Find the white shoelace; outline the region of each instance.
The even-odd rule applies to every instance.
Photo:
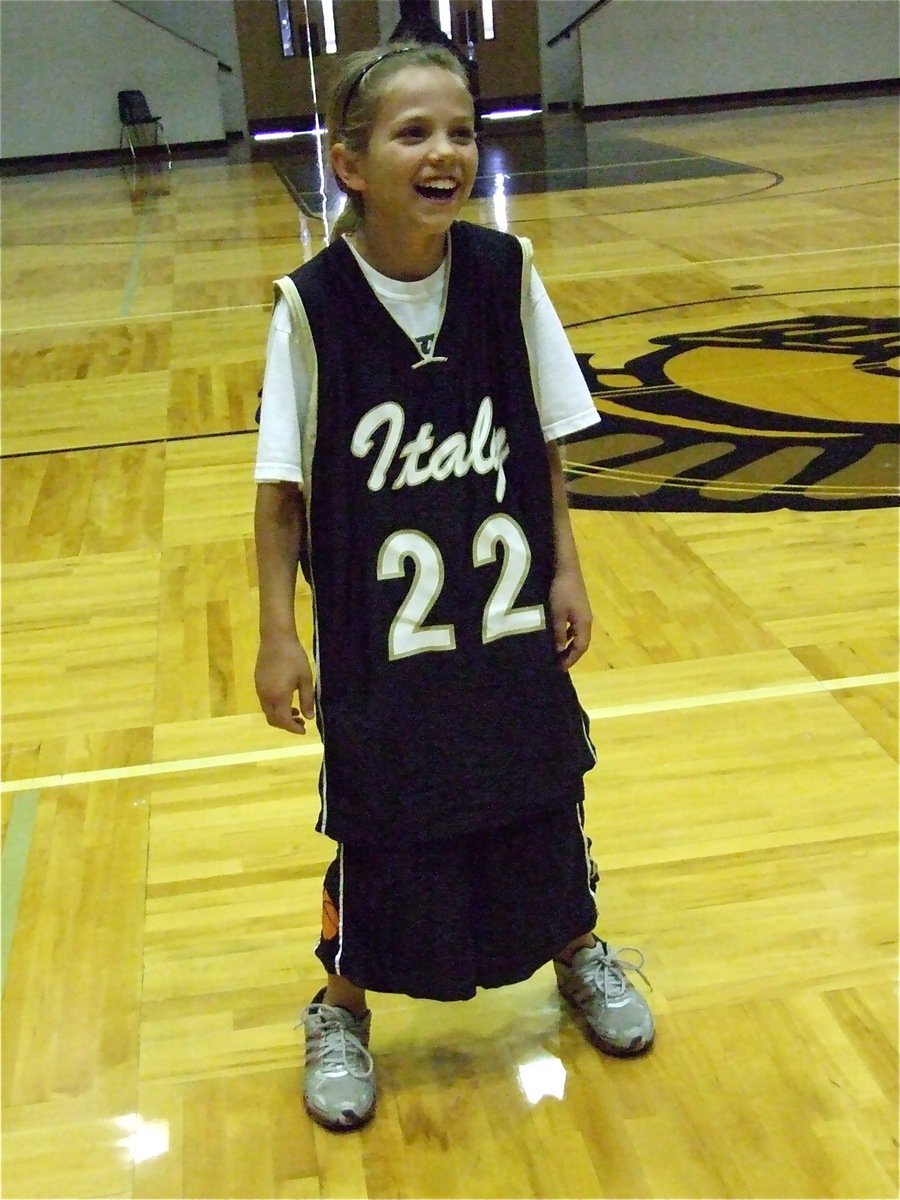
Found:
[[[298,1024],[306,1027],[309,1040],[307,1044],[307,1061],[313,1049],[318,1059],[318,1064],[325,1074],[332,1075],[349,1074],[358,1079],[370,1078],[374,1070],[374,1062],[366,1047],[344,1024],[340,1012],[332,1006],[322,1003],[311,1003],[302,1010]],[[311,1029],[305,1024],[310,1017],[314,1023]]]
[[[642,952],[634,947],[622,947],[614,951],[607,946],[605,952],[595,956],[581,968],[574,968],[588,984],[596,983],[607,1001],[619,999],[625,994],[630,985],[625,975],[625,971],[632,971],[638,974],[652,991],[652,985],[642,969],[646,960]],[[636,955],[637,961],[633,961],[625,957],[626,953]]]

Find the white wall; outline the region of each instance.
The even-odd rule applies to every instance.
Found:
[[[811,86],[897,77],[899,8],[894,0],[614,0],[581,26],[581,54],[585,106]]]
[[[400,9],[399,0],[379,0],[378,8],[379,18],[379,39],[382,44],[387,42],[400,19]]]
[[[7,158],[108,149],[118,146],[120,129],[115,95],[120,89],[138,88],[144,91],[152,110],[162,117],[170,144],[225,139],[215,57],[191,46],[110,0],[1,0],[0,5],[0,156]]]
[[[218,76],[222,102],[224,127],[229,132],[236,131],[247,132],[247,126],[240,58],[232,0],[121,0],[126,6],[208,50],[231,69],[231,73],[220,71]]]
[[[549,49],[545,43],[590,8],[594,0],[538,0],[542,97],[544,105],[555,103],[569,103],[580,104],[583,100],[580,49],[580,35],[578,30]]]

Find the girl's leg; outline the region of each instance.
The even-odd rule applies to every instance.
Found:
[[[326,971],[327,983],[322,999],[325,1004],[340,1007],[352,1013],[357,1018],[367,1013],[366,995],[364,990],[339,973],[340,943],[339,935],[341,920],[339,908],[343,901],[342,888],[344,847],[339,845],[335,858],[329,866],[324,879],[322,913],[322,931],[316,953]]]
[[[367,1012],[366,991],[342,976],[328,973],[328,984],[323,997],[323,1002],[329,1005],[340,1007],[350,1012],[357,1017],[362,1017]]]
[[[593,947],[598,939],[592,931],[584,934],[567,944],[562,950],[558,952],[555,958],[570,966],[572,957],[578,950]],[[592,840],[583,833],[584,817],[583,803],[578,803],[577,810],[579,821],[584,839],[589,870],[589,888],[595,895],[599,879],[599,871],[596,863],[591,855]]]
[[[572,956],[580,949],[593,947],[597,939],[592,931],[575,939],[565,946],[555,957],[563,962],[567,965],[571,965]]]

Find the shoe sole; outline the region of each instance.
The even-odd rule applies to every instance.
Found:
[[[341,1133],[349,1133],[361,1129],[371,1121],[375,1113],[375,1106],[363,1117],[357,1120],[355,1124],[348,1124],[329,1120],[313,1109],[304,1096],[304,1107],[309,1117],[320,1126],[332,1132]]]
[[[604,1040],[591,1025],[585,1016],[580,1006],[562,987],[558,987],[559,993],[571,1008],[588,1039],[600,1050],[610,1056],[620,1058],[633,1058],[640,1057],[646,1054],[653,1048],[655,1041],[655,1029],[652,1037],[646,1042],[634,1049],[617,1046]]]

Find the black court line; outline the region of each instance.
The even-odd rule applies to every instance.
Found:
[[[506,196],[586,190],[722,177],[738,174],[775,174],[762,168],[644,138],[624,136],[590,144],[587,127],[579,126],[560,139],[542,132],[539,137],[512,134],[505,139],[498,135],[495,141],[479,141],[480,162],[470,198],[474,200],[488,199],[496,193],[496,178],[502,174]],[[321,221],[327,217],[330,202],[337,203],[341,194],[330,174],[324,186],[319,168],[308,156],[274,157],[268,161],[288,192],[307,217]]]
[[[614,218],[627,215],[689,209],[736,202],[760,195],[784,183],[784,177],[777,173],[759,170],[747,173],[769,174],[773,177],[771,182],[761,187],[723,197],[652,207],[628,209],[607,209],[585,214],[578,217],[566,217],[565,220],[594,219]],[[536,218],[513,218],[509,224],[521,225],[561,219],[557,217],[540,217]]]
[[[594,217],[616,217],[658,211],[686,210],[717,204],[737,203],[760,195],[785,182],[785,177],[763,168],[754,168],[748,173],[772,175],[773,182],[757,189],[711,200],[693,201],[653,208],[617,209],[599,213],[585,214]],[[257,243],[295,241],[296,234],[266,235],[256,233],[251,237],[231,236],[176,238],[148,237],[144,244],[148,246],[179,246],[188,245],[207,248],[218,242],[232,244],[239,242]],[[900,175],[847,184],[831,185],[819,188],[784,193],[766,198],[770,201],[788,200],[800,196],[818,195],[898,182]],[[68,238],[63,242],[0,241],[0,249],[59,245],[64,246],[133,246],[133,240],[106,239],[78,240]],[[510,223],[518,225],[553,219],[545,218],[514,218]],[[319,215],[305,212],[315,219],[321,219]],[[567,220],[583,219],[568,216]]]
[[[718,298],[657,306],[622,312],[566,324],[562,327],[568,330],[601,323],[629,316],[691,307],[742,301],[746,301],[748,297],[744,294],[737,296],[725,296]],[[754,291],[752,299],[765,298],[775,298],[786,296],[828,294],[832,295],[849,292],[897,291],[895,285],[859,285],[857,286],[804,289],[771,293],[762,291]]]
[[[206,439],[257,434],[258,427],[248,429],[215,431],[205,433],[72,447],[53,448],[0,454],[0,461],[10,461],[33,457],[86,452],[97,450],[171,444]],[[747,295],[714,297],[703,300],[672,304],[627,311],[565,324],[564,329],[574,329],[635,315],[747,300]],[[855,292],[896,291],[892,285],[873,285],[830,288],[804,289],[773,293],[765,292],[753,292],[753,298],[775,298],[786,296],[828,294]]]
[[[768,174],[773,177],[770,182],[760,187],[722,197],[706,200],[644,208],[618,209],[608,209],[575,217],[569,216],[563,219],[569,221],[574,220],[624,216],[634,214],[696,208],[717,204],[725,204],[739,201],[759,195],[784,183],[784,177],[775,172],[752,169],[745,173],[752,174]],[[322,213],[311,208],[306,202],[303,194],[297,192],[285,182],[285,186],[305,216],[316,221],[323,221]],[[509,223],[513,225],[533,224],[562,218],[545,216],[533,218],[511,217]],[[480,200],[489,200],[494,193],[489,191],[480,197],[473,196],[469,199]],[[589,185],[582,189],[574,188],[560,188],[559,191],[573,190],[593,190]],[[552,190],[536,191],[527,194],[553,194]],[[616,186],[641,186],[636,184]],[[524,193],[510,193],[514,196]],[[670,182],[680,181],[674,178]]]
[[[173,444],[206,439],[258,434],[258,426],[249,429],[235,430],[223,430],[191,435],[185,435],[109,443],[101,443],[82,446],[51,448],[40,450],[25,451],[0,454],[0,461],[9,461],[33,457],[90,452],[99,450]]]

